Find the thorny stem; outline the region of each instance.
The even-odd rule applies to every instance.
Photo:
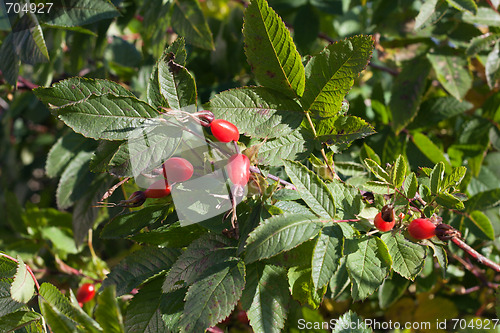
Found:
[[[297,190],[297,188],[292,184],[278,177],[271,174],[267,174],[267,178],[271,179],[278,182],[283,185],[293,190]],[[262,173],[258,167],[254,166],[250,166],[250,171],[254,173],[262,174]]]
[[[470,246],[467,244],[461,239],[455,236],[451,238],[451,241],[460,248],[466,252],[473,258],[478,262],[483,264],[491,268],[497,272],[498,273],[500,273],[500,265],[496,263],[485,257]]]
[[[26,264],[25,265],[28,272],[31,276],[33,280],[36,287],[37,293],[39,292],[40,286],[30,266]],[[2,256],[15,262],[19,264],[19,261],[16,259],[6,254],[2,253],[0,253],[0,256]]]

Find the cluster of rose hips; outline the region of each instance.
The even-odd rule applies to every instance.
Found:
[[[161,198],[170,195],[171,190],[171,186],[175,183],[186,181],[190,179],[194,172],[193,165],[186,159],[179,157],[172,157],[163,163],[163,178],[158,180],[153,183],[144,191],[136,191],[126,200],[121,201],[118,205],[125,207],[137,207],[142,205],[147,198]],[[239,139],[239,130],[234,124],[222,119],[214,119],[213,115],[210,111],[204,110],[195,115],[201,125],[205,127],[209,127],[214,137],[221,142],[227,143],[233,141],[237,142]],[[230,156],[227,168],[228,176],[231,181],[235,186],[242,187],[248,183],[250,176],[250,162],[247,156],[240,153]]]
[[[415,239],[422,240],[431,238],[436,235],[436,225],[430,220],[426,218],[418,218],[411,221],[408,227],[408,234]],[[380,231],[384,232],[392,230],[395,225],[396,221],[394,210],[392,205],[385,205],[382,209],[374,218],[374,224],[376,228]],[[399,218],[402,219],[404,216],[404,214],[400,214]]]

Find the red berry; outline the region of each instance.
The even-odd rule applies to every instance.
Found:
[[[85,283],[78,289],[76,297],[79,304],[83,305],[83,304],[88,302],[93,299],[96,290],[94,285],[90,283]]]
[[[163,163],[164,172],[169,184],[186,181],[192,177],[194,170],[193,166],[190,162],[183,158],[177,157],[172,157]]]
[[[236,185],[245,186],[248,182],[250,177],[250,173],[249,169],[250,165],[250,162],[247,156],[242,154],[236,154],[230,157],[228,164],[227,170],[229,177],[232,183]]]
[[[400,220],[404,219],[405,215],[404,213],[401,213],[398,215],[399,219],[402,219]]]
[[[170,187],[168,184],[166,179],[159,179],[149,186],[147,190],[143,192],[145,193],[146,198],[161,198],[169,195],[170,193]]]
[[[246,312],[244,311],[239,311],[237,315],[237,318],[240,323],[245,324],[249,324],[249,320]]]
[[[239,139],[239,131],[237,127],[233,124],[225,120],[221,119],[215,119],[210,123],[212,133],[219,141],[223,142],[238,141]]]
[[[395,224],[395,215],[394,211],[392,207],[386,205],[386,206],[383,207],[381,212],[377,214],[374,220],[374,224],[377,229],[383,232],[387,231],[392,230]]]
[[[408,228],[408,233],[414,238],[419,240],[432,238],[436,233],[436,225],[428,219],[424,218],[413,219]]]

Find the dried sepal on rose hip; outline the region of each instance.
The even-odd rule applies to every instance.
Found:
[[[385,205],[379,213],[375,216],[374,220],[374,224],[376,228],[380,231],[384,232],[392,230],[396,222],[395,215],[395,213],[392,205]]]
[[[93,284],[89,283],[84,283],[86,284],[81,285],[77,292],[77,293],[76,297],[80,307],[84,304],[90,301],[94,298],[96,291],[95,287]]]
[[[436,225],[430,219],[424,218],[418,218],[411,221],[408,227],[408,231],[411,237],[420,240],[429,239],[436,235]]]
[[[221,119],[216,119],[211,122],[210,126],[212,133],[216,139],[222,142],[226,143],[232,141],[239,141],[239,130],[235,125],[228,121]]]

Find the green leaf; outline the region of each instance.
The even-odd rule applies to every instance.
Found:
[[[61,176],[56,193],[56,200],[59,209],[65,209],[71,207],[84,193],[82,190],[86,188],[91,181],[94,175],[89,172],[88,165],[93,153],[90,151],[79,151],[67,166]]]
[[[397,274],[393,274],[391,279],[386,279],[379,290],[378,296],[379,304],[382,309],[386,309],[389,307],[403,295],[407,289],[410,283],[410,281],[404,278]]]
[[[31,31],[31,35],[35,44],[39,51],[46,59],[47,60],[49,60],[49,56],[42,29],[37,18],[33,13],[29,13],[28,15],[33,23],[35,25],[29,30]]]
[[[209,50],[214,50],[215,48],[211,32],[198,0],[174,0],[172,5],[173,7],[171,19],[173,28],[177,33],[185,38],[187,42],[201,48]]]
[[[123,87],[117,83],[111,81],[99,79],[92,79],[81,77],[75,77],[54,83],[50,88],[41,87],[34,89],[33,92],[38,98],[50,108],[58,108],[74,104],[80,103],[93,96],[103,96],[109,94],[116,96],[130,97],[134,97],[133,93]]]
[[[472,56],[482,51],[489,50],[492,45],[499,40],[500,40],[500,33],[492,33],[488,32],[488,33],[472,38],[467,48],[466,53],[468,56]]]
[[[63,322],[67,319],[72,318],[72,322],[76,322],[84,326],[91,332],[98,332],[102,331],[101,326],[86,313],[81,308],[78,304],[78,302],[73,294],[71,292],[72,302],[67,298],[53,285],[49,283],[43,283],[40,288],[40,296],[39,301],[41,308],[44,303],[53,311],[57,313],[59,318],[58,320]]]
[[[442,187],[441,185],[444,179],[444,162],[440,162],[435,165],[430,175],[430,186],[432,193],[436,194],[440,193]]]
[[[303,129],[297,129],[289,135],[266,141],[262,145],[259,149],[258,156],[259,164],[264,165],[276,166],[283,165],[283,159],[297,160],[301,160],[307,157],[310,153],[315,143],[313,143]]]
[[[478,8],[474,0],[446,0],[451,6],[461,11],[467,11],[475,15],[477,14],[477,10]]]
[[[405,179],[404,183],[404,187],[403,189],[405,194],[407,198],[412,199],[414,198],[418,189],[418,183],[417,178],[413,172]]]
[[[41,315],[35,312],[27,311],[18,311],[11,313],[1,317],[0,324],[0,331],[7,333],[12,332],[16,330],[31,324],[39,321],[42,319]]]
[[[469,101],[460,101],[450,95],[445,97],[438,97],[427,99],[420,105],[420,108],[417,116],[410,126],[412,127],[429,127],[440,122],[441,121],[462,114],[466,111],[471,109],[473,106]]]
[[[15,275],[17,270],[17,266],[18,266],[16,262],[2,255],[2,252],[0,252],[0,279],[13,278]]]
[[[13,300],[22,303],[28,303],[32,298],[35,290],[34,289],[35,283],[33,278],[28,271],[27,267],[22,260],[20,256],[17,256],[18,264],[17,270],[12,283],[10,291],[10,294]]]
[[[384,182],[388,184],[388,186],[391,182],[391,178],[389,174],[383,169],[382,169],[378,163],[370,159],[365,159],[364,162],[368,169],[373,173],[375,177],[379,179],[384,183]]]
[[[361,148],[360,155],[360,160],[363,161],[368,158],[369,159],[370,159],[377,163],[376,164],[380,165],[381,163],[380,157],[378,156],[372,148],[365,143],[363,143],[363,147]]]
[[[446,273],[448,265],[448,260],[447,253],[444,247],[445,246],[440,246],[430,242],[430,247],[431,247],[433,251],[433,255],[437,260],[442,270],[442,274],[443,280],[446,276]]]
[[[157,108],[161,106],[165,107],[169,106],[167,102],[163,97],[160,91],[160,87],[158,73],[158,69],[159,63],[164,61],[165,57],[169,54],[171,55],[173,61],[177,64],[181,66],[185,66],[187,56],[185,46],[185,41],[183,37],[179,37],[168,47],[164,51],[162,55],[158,60],[153,68],[148,84],[147,89],[147,99],[149,104],[154,107]]]
[[[318,238],[314,249],[311,266],[312,268],[312,277],[315,288],[318,289],[322,288],[329,283],[334,273],[338,267],[341,256],[342,258],[343,242],[343,238],[342,231],[339,226],[332,223],[325,225]]]
[[[116,285],[116,292],[118,297],[129,292],[144,282],[165,271],[170,269],[181,253],[179,249],[175,249],[154,247],[146,247],[134,252],[121,261],[117,266],[113,267],[111,271],[103,282],[102,287],[105,288],[111,285]]]
[[[358,214],[361,212],[364,206],[362,197],[359,190],[344,183],[338,180],[333,180],[326,185],[332,194],[334,201],[336,204],[336,218],[341,219],[356,219]]]
[[[302,199],[304,200],[308,207],[321,217],[335,219],[335,204],[333,196],[326,185],[318,176],[303,165],[301,163],[287,160],[284,163],[286,172],[297,189]]]
[[[150,118],[158,117],[159,113],[148,104],[133,97],[118,97],[111,94],[99,96],[92,95],[85,100],[79,103],[57,108],[57,114],[61,120],[75,131],[85,136],[96,139],[113,140],[124,140],[128,139],[132,136],[142,135],[143,131],[138,129],[143,129],[161,125]]]
[[[400,154],[394,164],[391,174],[392,183],[394,187],[398,187],[398,188],[402,186],[405,179],[406,171],[406,162],[403,156],[401,155]]]
[[[332,331],[332,333],[342,333],[346,332],[353,333],[371,333],[374,331],[365,327],[367,326],[363,324],[359,325],[358,323],[364,323],[363,318],[359,316],[355,313],[350,310],[337,320],[335,327]],[[344,328],[349,327],[348,331]]]
[[[494,48],[489,54],[486,61],[485,68],[485,72],[487,80],[488,85],[492,90],[495,86],[500,78],[499,70],[500,72],[500,42],[497,41]]]
[[[463,210],[465,207],[463,201],[453,195],[446,192],[443,192],[438,194],[438,195],[435,199],[438,204],[450,209]]]
[[[66,228],[62,228],[59,226],[52,226],[48,227],[41,228],[41,233],[44,238],[51,241],[55,250],[58,250],[64,253],[77,254],[79,251],[76,246],[71,230]]]
[[[0,62],[0,70],[2,71],[2,75],[8,83],[14,86],[17,86],[18,78],[21,62],[19,57],[14,46],[13,37],[13,33],[9,33],[5,38],[0,46],[0,59],[4,60]]]
[[[412,137],[414,143],[425,156],[432,162],[436,164],[440,162],[444,162],[445,173],[449,174],[451,171],[451,167],[450,163],[446,158],[440,148],[435,145],[427,136],[419,132],[415,132]]]
[[[430,0],[424,2],[420,8],[420,11],[415,20],[415,25],[414,29],[417,30],[422,29],[437,22],[443,17],[446,12],[448,8],[447,3],[443,0]]]
[[[16,301],[12,299],[10,291],[11,289],[11,282],[10,284],[11,279],[0,279],[0,318],[5,315],[14,312],[25,305]],[[15,273],[15,267],[14,270]]]
[[[73,1],[64,3],[57,8],[57,12],[53,15],[50,15],[50,19],[43,21],[47,24],[72,27],[73,26],[81,26],[90,24],[100,20],[109,19],[120,15],[119,12],[111,2],[104,0],[79,0],[78,5]]]
[[[332,277],[329,283],[329,287],[331,291],[330,298],[334,300],[340,296],[347,288],[350,284],[349,276],[346,265],[346,259],[345,261],[346,256],[341,258],[340,263],[336,271],[334,272]]]
[[[469,217],[472,222],[476,228],[477,227],[480,231],[480,236],[484,239],[495,240],[495,232],[492,224],[489,218],[483,213],[481,211],[475,210],[470,213]]]
[[[403,129],[416,117],[419,107],[421,99],[425,91],[426,81],[431,69],[429,62],[424,57],[417,57],[405,63],[401,72],[396,78],[393,83],[389,107],[391,111],[393,120],[392,127],[397,134]]]
[[[348,38],[329,45],[318,55],[313,57],[307,64],[306,69],[306,88],[301,100],[304,110],[312,111],[314,115],[321,117],[329,117],[336,116],[340,111],[344,97],[352,87],[354,80],[359,74],[367,66],[372,54],[373,46],[373,40],[371,36],[363,35]]]
[[[59,139],[52,147],[48,155],[45,169],[48,177],[54,178],[60,176],[71,160],[81,151],[89,151],[95,148],[95,143],[91,140],[86,139],[82,136],[74,132],[70,132]]]
[[[183,252],[172,266],[170,270],[167,274],[163,286],[163,291],[168,292],[182,287],[186,287],[191,285],[195,282],[206,276],[206,271],[211,267],[227,261],[236,255],[236,248],[230,240],[220,235],[213,235],[207,234],[190,244],[187,249]]]
[[[463,21],[468,23],[489,26],[500,27],[500,16],[497,12],[490,8],[486,7],[478,7],[478,12],[477,10],[476,16],[469,12],[465,12],[462,17]]]
[[[102,198],[104,194],[111,186],[109,178],[104,175],[97,175],[89,186],[88,185],[86,190],[82,197],[78,199],[75,203],[72,216],[73,237],[78,248],[80,246],[89,232],[89,230],[93,228],[95,222],[99,215],[100,209],[94,205]]]
[[[442,189],[446,189],[450,187],[455,187],[459,186],[465,176],[466,172],[467,172],[467,168],[463,166],[459,166],[461,167],[454,168],[451,174],[447,175],[442,185]]]
[[[184,311],[179,323],[181,332],[198,332],[203,333],[209,327],[213,326],[228,316],[233,310],[241,296],[245,285],[245,265],[241,260],[236,258],[229,261],[213,266],[205,278],[193,284],[189,289],[185,299],[186,301]]]
[[[312,279],[310,267],[306,267],[292,266],[288,271],[288,280],[292,295],[292,297],[296,300],[301,304],[306,304],[313,309],[317,309],[321,303],[327,288],[326,286],[318,290],[314,286]]]
[[[390,184],[386,182],[374,181],[368,181],[363,185],[364,189],[372,192],[378,194],[385,195],[395,193],[395,191],[391,186]]]
[[[287,278],[286,269],[284,268],[271,265],[264,265],[257,263],[247,267],[246,285],[242,297],[241,301],[243,309],[247,310],[247,314],[252,328],[255,332],[278,333],[283,329],[287,313],[289,303],[291,299],[287,283],[283,283]]]
[[[285,25],[278,15],[270,8],[265,0],[252,0],[245,11],[244,20],[243,32],[245,43],[245,54],[255,76],[261,85],[268,87],[281,92],[291,98],[303,96],[305,81],[304,67],[301,62],[301,57],[297,51],[289,32]]]
[[[426,254],[426,248],[422,245],[411,242],[405,239],[401,233],[397,233],[393,235],[390,233],[384,233],[381,237],[382,241],[384,241],[387,246],[388,250],[393,262],[392,265],[393,270],[407,279],[412,280],[419,274],[423,267]]]
[[[162,319],[162,315],[161,306],[162,302],[167,295],[161,293],[161,288],[162,278],[158,277],[143,286],[131,301],[126,310],[124,324],[126,332],[135,332],[139,333],[154,332],[168,332],[166,324]]]
[[[481,192],[475,195],[468,200],[465,205],[468,212],[471,212],[475,210],[483,211],[500,205],[500,189],[496,188],[496,189]]]
[[[123,238],[127,236],[135,234],[148,225],[164,221],[166,217],[170,212],[169,206],[161,205],[151,205],[153,206],[148,206],[136,211],[121,215],[116,216],[104,226],[101,232],[101,238],[108,239],[116,239]]]
[[[388,274],[391,264],[391,259],[386,246],[378,237],[365,237],[360,239],[348,240],[345,249],[348,254],[346,259],[346,263],[350,279],[352,283],[351,293],[354,300],[361,300],[365,299],[374,292],[382,283]]]
[[[183,110],[188,107],[196,108],[197,92],[194,79],[190,72],[185,67],[174,62],[172,53],[168,53],[158,62],[158,79],[160,92],[169,107],[175,110]]]
[[[238,127],[239,131],[250,137],[265,138],[274,138],[288,135],[299,127],[304,116],[302,109],[296,102],[284,96],[264,87],[245,87],[241,88],[228,90],[214,96],[210,101],[209,109],[213,112],[216,118],[229,121]]]
[[[122,166],[123,172],[131,168],[123,167],[124,163],[128,166],[129,163],[128,158],[129,160],[128,143],[125,141],[109,141],[101,140],[99,144],[93,155],[89,164],[89,167],[92,172],[106,172],[110,170],[114,170],[116,166]],[[130,171],[130,175],[133,175],[131,169]],[[116,176],[122,176],[121,174]]]
[[[438,80],[447,91],[459,101],[463,100],[464,96],[472,86],[472,78],[467,68],[467,60],[464,56],[455,54],[455,51],[445,49],[434,53],[427,54],[427,57],[431,63],[437,76]]]
[[[50,327],[51,331],[56,332],[67,333],[81,332],[81,330],[78,330],[76,324],[72,320],[65,316],[56,308],[52,306],[48,303],[44,301],[40,301],[40,306],[41,312],[46,322]]]
[[[75,321],[79,323],[84,327],[85,327],[86,331],[93,333],[99,333],[103,330],[99,323],[89,316],[81,306],[76,297],[73,291],[70,288],[69,293],[69,300],[72,306],[71,311],[72,309],[72,315],[68,316]]]
[[[285,215],[274,216],[266,220],[251,232],[247,240],[245,260],[246,263],[251,263],[260,259],[269,258],[282,252],[287,251],[316,236],[323,226],[323,222],[319,219],[315,218],[310,215]]]
[[[111,285],[103,290],[97,297],[97,306],[95,312],[95,317],[97,321],[102,327],[104,332],[115,333],[123,333],[124,331],[122,315],[116,298],[115,286]]]
[[[336,145],[336,149],[339,151],[346,149],[355,140],[360,139],[375,133],[374,127],[364,120],[360,118],[352,116],[342,116],[338,117],[333,117],[320,120],[317,124],[316,129],[318,140],[319,140],[325,143],[329,146]]]

